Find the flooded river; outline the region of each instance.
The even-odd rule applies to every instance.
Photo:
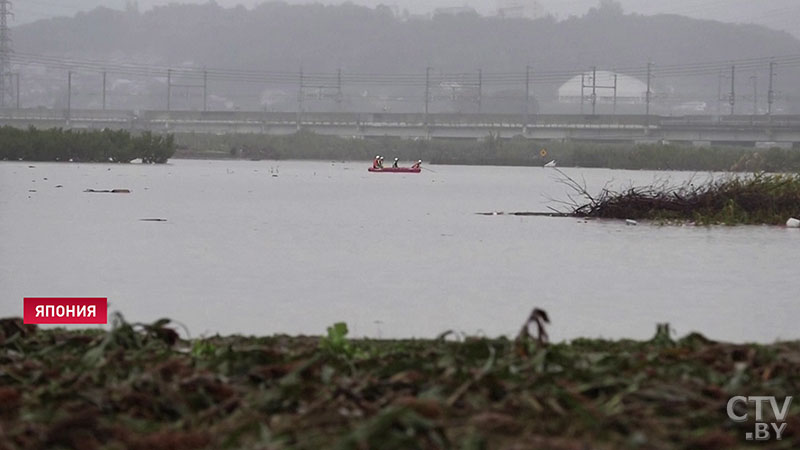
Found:
[[[275,161],[207,161],[177,160],[163,166],[0,162],[0,316],[21,315],[23,296],[108,296],[110,309],[138,322],[171,316],[186,325],[193,336],[218,332],[256,334],[289,333],[320,334],[333,322],[346,321],[355,336],[430,337],[449,329],[469,334],[514,335],[533,306],[547,310],[552,320],[551,337],[557,340],[579,337],[649,338],[658,322],[670,322],[680,335],[697,330],[714,339],[769,342],[778,339],[799,339],[800,295],[800,230],[769,227],[626,226],[622,221],[583,221],[561,218],[476,215],[488,211],[545,211],[570,193],[552,169],[535,168],[430,166],[420,174],[369,174],[366,163]],[[668,178],[678,183],[694,175],[690,173],[563,169],[595,192],[611,179],[616,187]],[[130,194],[86,193],[84,189],[131,189]]]

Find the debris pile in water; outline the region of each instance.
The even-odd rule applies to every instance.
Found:
[[[574,190],[584,199],[581,203],[572,199],[568,203],[574,216],[587,217],[630,219],[692,221],[701,224],[761,224],[784,225],[788,218],[800,216],[800,174],[756,174],[749,176],[729,176],[694,185],[691,181],[677,186],[671,186],[666,183],[639,187],[633,187],[620,191],[613,191],[605,188],[597,195],[590,194],[584,185],[562,173],[562,182]]]

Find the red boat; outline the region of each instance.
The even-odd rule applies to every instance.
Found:
[[[369,172],[382,173],[380,172],[387,173],[420,173],[422,168],[403,167],[399,167],[395,168],[396,167],[377,168],[371,167],[367,169]]]

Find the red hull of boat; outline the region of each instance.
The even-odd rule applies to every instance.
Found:
[[[387,168],[368,168],[368,172],[381,173],[420,173],[422,168],[416,168],[400,167],[396,168],[391,167]]]

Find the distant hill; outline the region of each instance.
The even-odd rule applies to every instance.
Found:
[[[69,18],[45,20],[13,28],[14,44],[16,52],[75,58],[108,59],[165,65],[291,71],[303,70],[321,72],[424,73],[426,67],[453,72],[520,72],[530,63],[535,71],[576,71],[595,65],[605,69],[643,67],[649,59],[661,67],[666,66],[800,53],[800,41],[787,33],[753,25],[734,25],[670,15],[648,16],[628,15],[613,7],[595,8],[584,16],[558,21],[551,17],[536,20],[488,18],[472,14],[438,15],[432,18],[396,17],[388,7],[369,8],[351,5],[331,6],[266,3],[254,8],[223,8],[215,4],[162,6],[144,13],[101,8]],[[656,80],[661,91],[704,92],[716,98],[720,81],[717,75]],[[751,93],[749,77],[757,72],[740,73],[737,89]],[[798,95],[788,81],[788,67],[781,76],[783,95]],[[545,98],[555,96],[556,80],[552,86],[541,86],[536,95]],[[767,78],[765,66],[757,73],[763,96]]]

